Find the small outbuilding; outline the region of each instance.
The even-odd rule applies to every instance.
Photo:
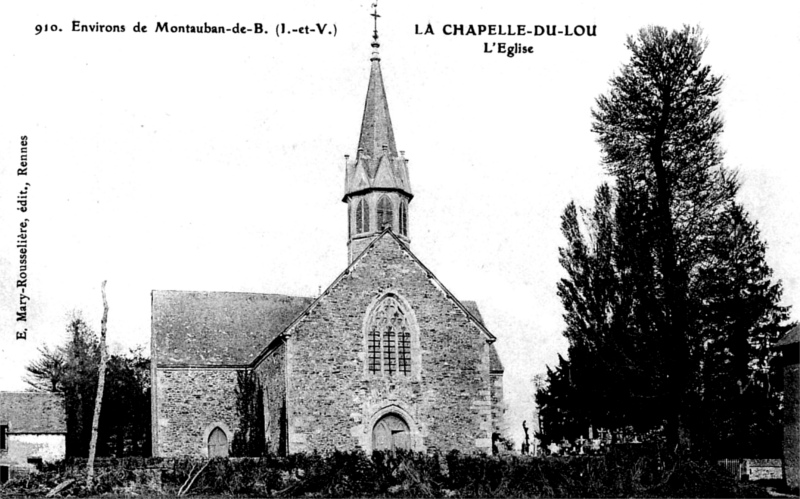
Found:
[[[796,326],[791,330],[775,345],[782,352],[784,389],[784,411],[783,456],[784,476],[789,487],[796,490],[800,487],[800,326]]]
[[[34,469],[37,464],[65,458],[66,432],[67,434],[65,413],[62,399],[57,394],[32,392],[0,392],[0,483],[7,481],[14,472],[26,472]]]

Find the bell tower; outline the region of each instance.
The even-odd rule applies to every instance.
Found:
[[[398,155],[381,72],[377,26],[378,15],[376,11],[371,14],[376,19],[373,37],[370,75],[357,152],[354,159],[346,156],[346,172],[344,201],[348,206],[348,264],[352,262],[378,234],[387,228],[409,245],[408,206],[413,197],[409,181],[407,161],[402,150]]]

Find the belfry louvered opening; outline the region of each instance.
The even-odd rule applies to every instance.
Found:
[[[382,230],[387,227],[391,228],[393,224],[393,212],[392,203],[388,197],[385,195],[380,198],[377,206],[378,228]]]
[[[356,209],[356,234],[364,233],[369,231],[370,222],[369,211],[369,204],[363,199],[358,202]]]

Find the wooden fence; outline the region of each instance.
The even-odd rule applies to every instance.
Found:
[[[735,477],[738,482],[742,479],[744,463],[743,459],[723,459],[717,461],[717,464],[725,469]]]

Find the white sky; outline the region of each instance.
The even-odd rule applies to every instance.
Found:
[[[315,295],[346,267],[346,211],[343,203],[344,155],[355,153],[368,78],[371,28],[370,2],[310,1],[276,2],[7,2],[0,6],[0,348],[0,390],[24,390],[23,369],[41,345],[62,343],[67,314],[77,308],[98,331],[101,312],[100,281],[108,279],[109,340],[116,349],[149,344],[151,289],[216,290]],[[655,4],[641,2],[415,1],[380,0],[382,67],[398,149],[406,151],[414,193],[409,222],[413,251],[458,298],[477,301],[506,366],[506,395],[514,438],[519,444],[521,419],[531,419],[532,378],[566,350],[556,283],[562,273],[557,261],[560,214],[570,199],[586,205],[605,176],[590,125],[593,100],[607,89],[608,78],[628,59],[624,39],[649,23],[678,29],[683,23],[701,25],[710,42],[705,61],[726,78],[722,98],[726,165],[739,169],[744,184],[740,195],[769,245],[768,260],[785,287],[784,304],[800,306],[800,212],[797,151],[800,73],[800,2],[726,3],[684,0]],[[597,37],[453,37],[440,32],[446,23],[596,25]],[[17,266],[16,233],[23,217],[30,218],[28,341],[14,340]],[[177,24],[266,24],[269,35],[190,35],[154,33],[156,20]],[[337,36],[272,34],[280,21],[291,28],[322,23],[336,24]],[[127,25],[124,34],[70,33],[71,21]],[[534,45],[534,55],[483,54],[484,41]],[[29,136],[29,175],[24,181],[15,176],[20,134]],[[23,216],[14,206],[23,181],[31,182],[29,211]],[[55,23],[65,31],[34,36],[35,24]],[[414,25],[432,22],[436,35],[415,36]],[[138,20],[151,28],[147,35],[131,31]]]

